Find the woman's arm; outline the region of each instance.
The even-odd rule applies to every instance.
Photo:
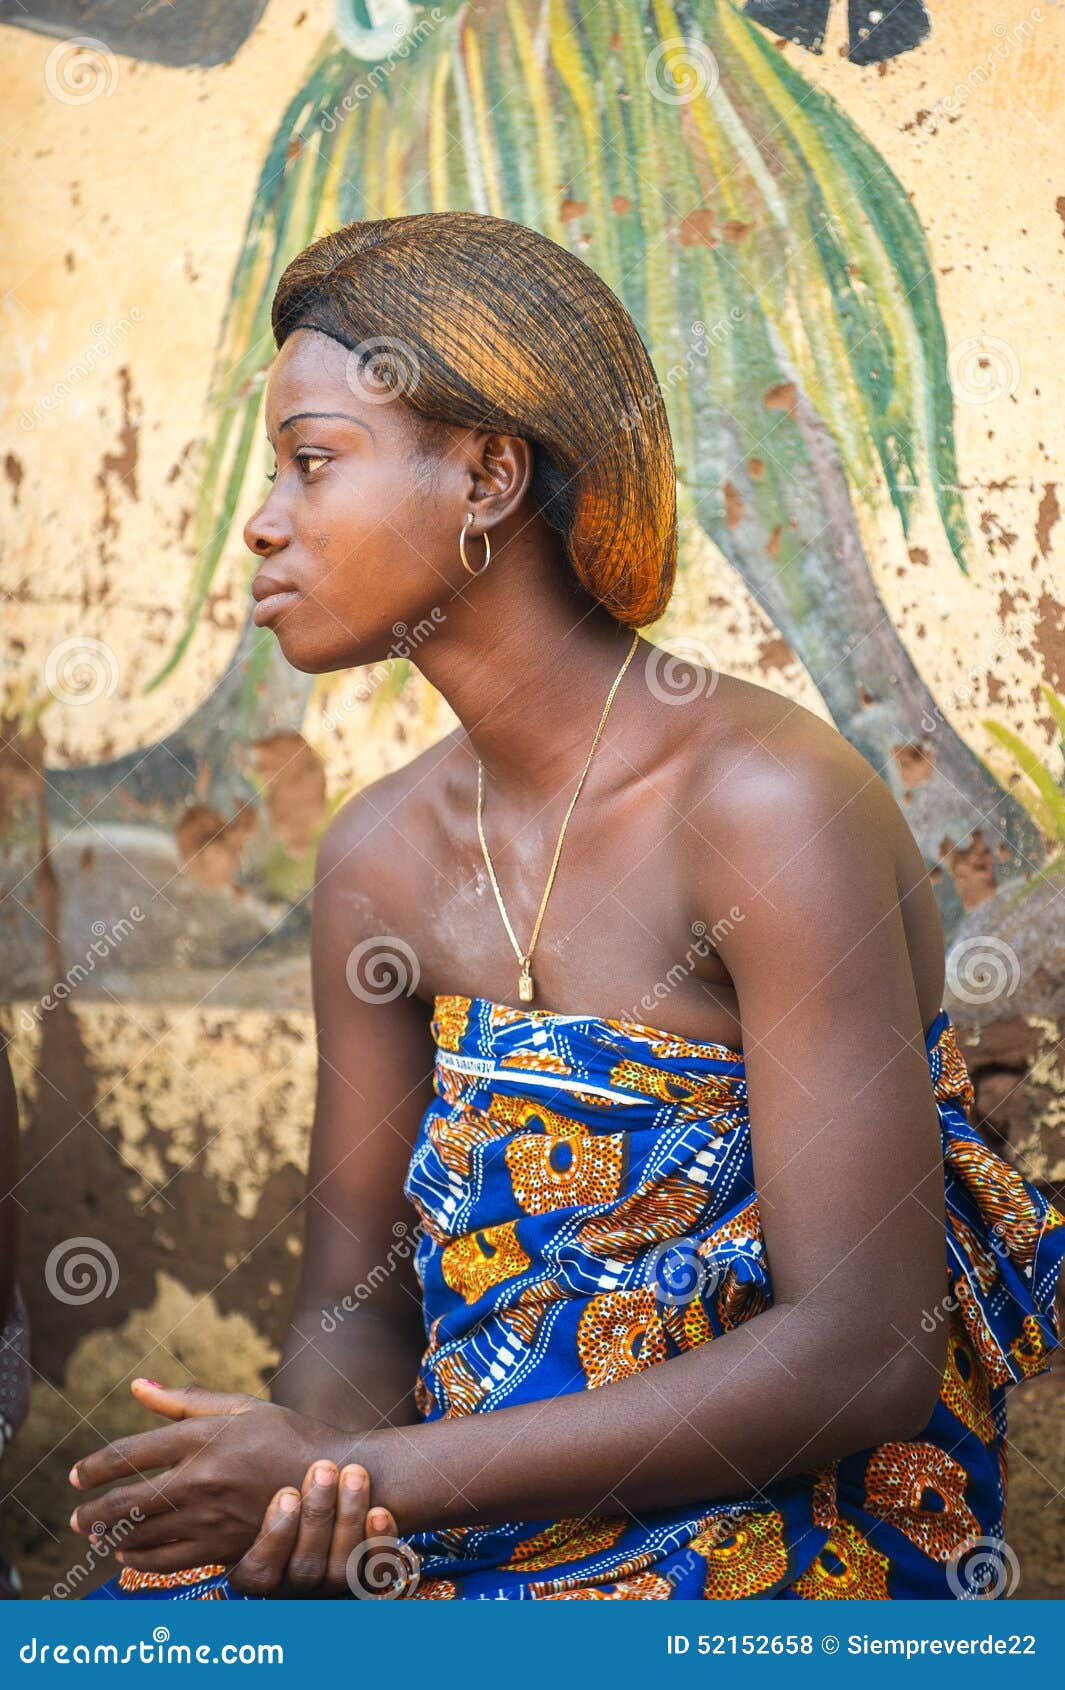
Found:
[[[945,1293],[944,1180],[938,1120],[894,877],[891,842],[899,823],[893,800],[862,758],[841,743],[826,756],[777,757],[750,748],[723,790],[688,808],[701,846],[691,879],[695,915],[713,931],[719,911],[740,910],[719,947],[741,1001],[756,1186],[774,1293],[774,1306],[721,1337],[622,1381],[536,1403],[409,1426],[327,1435],[300,1424],[274,1428],[248,1413],[225,1422],[200,1418],[130,1438],[81,1462],[82,1482],[95,1485],[180,1461],[181,1467],[146,1486],[120,1486],[85,1514],[106,1523],[136,1503],[154,1510],[171,1497],[232,1494],[232,1513],[287,1436],[291,1449],[258,1509],[280,1482],[295,1484],[314,1455],[363,1465],[403,1533],[457,1524],[656,1509],[756,1493],[772,1480],[923,1429],[937,1399],[945,1358],[943,1323],[921,1318]],[[177,1392],[167,1414],[215,1415],[209,1396]],[[135,1565],[166,1565],[149,1554]]]
[[[841,740],[821,754],[779,759],[751,744],[725,783],[689,812],[702,843],[692,876],[696,913],[710,928],[730,906],[741,912],[719,945],[741,1003],[756,1186],[774,1292],[774,1306],[719,1339],[621,1382],[546,1401],[337,1442],[335,1457],[361,1460],[404,1531],[461,1523],[649,1509],[755,1492],[771,1480],[922,1429],[934,1407],[945,1362],[944,1323],[921,1318],[945,1292],[944,1181],[938,1119],[896,887],[892,851],[900,820],[890,793],[864,760]]]
[[[401,968],[409,965],[394,938],[380,932],[383,909],[389,907],[390,829],[372,800],[362,793],[346,805],[328,829],[319,851],[312,921],[312,972],[318,1055],[317,1097],[309,1160],[304,1255],[291,1324],[271,1387],[272,1401],[335,1425],[367,1427],[416,1421],[412,1391],[425,1341],[420,1289],[413,1266],[417,1216],[401,1191],[417,1126],[432,1096],[433,1046],[425,1001],[401,991],[391,998],[395,980],[383,958],[397,956]],[[363,965],[347,970],[348,957],[359,942],[368,946]]]
[[[305,1254],[292,1322],[272,1385],[272,1401],[193,1386],[171,1390],[134,1380],[134,1395],[178,1424],[119,1439],[77,1463],[70,1478],[77,1489],[92,1488],[123,1472],[141,1480],[75,1512],[76,1527],[107,1518],[141,1521],[124,1539],[124,1550],[151,1546],[154,1567],[178,1567],[242,1555],[261,1529],[264,1509],[278,1488],[297,1487],[337,1426],[363,1431],[414,1420],[413,1388],[425,1342],[420,1289],[412,1262],[419,1218],[402,1191],[417,1126],[433,1094],[434,1049],[427,1003],[413,995],[419,966],[390,912],[412,910],[412,859],[424,860],[398,830],[407,826],[395,809],[397,776],[390,776],[359,793],[334,820],[320,848],[313,912],[312,953],[318,1052],[318,1091],[309,1167]],[[173,1466],[165,1480],[144,1480],[147,1472]]]

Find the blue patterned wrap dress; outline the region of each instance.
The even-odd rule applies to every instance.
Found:
[[[422,1285],[427,1342],[415,1392],[423,1419],[476,1414],[601,1386],[658,1365],[755,1317],[772,1302],[772,1284],[755,1187],[743,1056],[725,1045],[690,1041],[635,1022],[505,1006],[483,998],[438,994],[431,1021],[437,1052],[434,1091],[412,1151],[405,1189],[422,1220],[415,1264]],[[879,1444],[751,1493],[634,1515],[534,1520],[415,1533],[402,1542],[414,1570],[404,1589],[408,1599],[456,1599],[987,1598],[1006,1594],[1012,1575],[1003,1519],[1006,1490],[1006,1394],[1011,1384],[1045,1371],[1060,1335],[1054,1297],[1065,1251],[1064,1217],[980,1138],[967,1117],[974,1090],[948,1014],[941,1008],[924,1037],[941,1132],[946,1202],[943,1300],[929,1315],[947,1326],[948,1358],[935,1411],[918,1438]],[[93,1596],[234,1596],[220,1565],[164,1575],[126,1570]]]

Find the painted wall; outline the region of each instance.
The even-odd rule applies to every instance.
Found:
[[[5,1532],[38,1594],[77,1562],[63,1477],[74,1454],[137,1423],[125,1385],[134,1372],[254,1390],[277,1355],[300,1248],[298,1213],[313,1091],[306,901],[316,839],[337,802],[450,730],[454,718],[405,657],[352,677],[296,678],[249,629],[241,527],[269,466],[259,417],[269,295],[279,266],[315,232],[347,218],[465,205],[536,224],[598,267],[634,313],[660,372],[677,446],[682,526],[679,589],[654,637],[817,709],[888,773],[932,870],[951,949],[950,996],[992,1140],[1060,1200],[1065,1170],[1065,974],[1062,762],[1065,600],[1054,442],[1065,395],[1058,345],[1065,202],[1052,133],[1065,90],[1065,13],[1054,1],[972,0],[865,64],[846,56],[846,7],[832,9],[820,54],[775,34],[727,0],[695,0],[688,40],[668,5],[567,6],[556,0],[427,8],[291,0],[187,6],[179,33],[167,9],[56,3],[0,12],[10,101],[3,225],[16,281],[5,302],[5,522],[1,941],[23,1121],[24,1286],[34,1325],[33,1414],[3,1468]],[[1016,1391],[1009,1533],[1027,1595],[1065,1595],[1065,1567],[1043,1504],[1065,1481],[1065,1371]],[[62,1280],[63,1245],[88,1234],[99,1242],[88,1296]]]

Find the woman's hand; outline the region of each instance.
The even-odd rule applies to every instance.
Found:
[[[354,1463],[339,1471],[332,1461],[316,1460],[305,1475],[301,1493],[287,1486],[278,1491],[269,1504],[258,1537],[238,1564],[227,1573],[229,1584],[241,1594],[270,1598],[398,1598],[410,1592],[417,1580],[419,1565],[415,1552],[399,1543],[396,1522],[388,1509],[378,1506],[370,1510],[370,1479],[365,1469]]]
[[[140,1401],[175,1423],[116,1441],[76,1463],[69,1478],[77,1488],[89,1488],[137,1475],[138,1483],[120,1484],[94,1502],[80,1504],[70,1519],[74,1531],[115,1531],[128,1564],[166,1572],[200,1564],[237,1561],[258,1537],[267,1505],[280,1488],[297,1486],[317,1450],[352,1446],[352,1436],[289,1410],[248,1395],[210,1392],[197,1387],[170,1389],[137,1379],[131,1387]]]

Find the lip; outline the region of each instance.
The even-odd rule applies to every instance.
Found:
[[[253,621],[258,626],[267,625],[289,605],[299,597],[298,590],[288,583],[281,582],[270,576],[258,574],[252,582],[251,593],[256,602],[253,614]]]

